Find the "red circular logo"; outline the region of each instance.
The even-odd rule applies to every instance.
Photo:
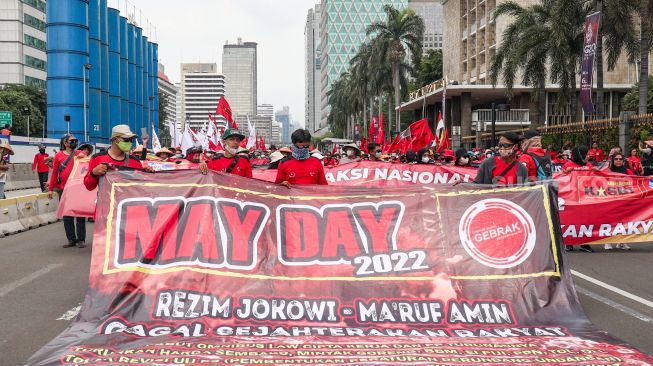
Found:
[[[535,226],[531,217],[523,208],[509,201],[501,199],[487,199],[478,202],[466,210],[459,225],[459,233],[462,244],[468,254],[481,264],[494,268],[512,268],[524,262],[530,255],[534,249],[536,238]]]

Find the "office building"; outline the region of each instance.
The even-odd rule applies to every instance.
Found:
[[[409,8],[413,9],[417,15],[421,17],[424,23],[423,50],[423,54],[431,50],[438,50],[442,49],[443,41],[443,14],[441,0],[409,0],[408,4]]]
[[[166,118],[159,121],[167,126],[170,123],[174,124],[178,121],[177,116],[177,100],[179,92],[178,87],[171,83],[168,77],[165,73],[164,65],[159,63],[158,68],[158,87],[162,98],[165,98],[165,112]]]
[[[320,87],[320,124],[325,126],[329,112],[327,94],[333,82],[344,72],[348,70],[350,60],[356,53],[361,43],[367,40],[366,29],[373,22],[385,20],[385,14],[382,8],[386,5],[390,5],[398,9],[406,8],[408,0],[354,0],[350,1],[334,0],[323,0],[320,4],[320,65],[321,76]]]
[[[254,116],[257,112],[257,43],[253,42],[243,42],[241,38],[238,38],[237,42],[233,44],[226,43],[223,48],[222,67],[222,71],[224,75],[226,84],[226,97],[229,102],[234,115],[240,114]]]
[[[191,128],[199,129],[207,122],[209,112],[214,116],[220,98],[225,95],[225,77],[217,72],[217,65],[214,63],[185,63],[181,65],[181,101],[182,107],[181,112],[183,125],[189,120]],[[226,126],[226,121],[223,117],[217,116],[218,124],[223,127]]]
[[[9,84],[19,84],[30,85],[46,89],[47,71],[46,38],[46,1],[40,0],[0,0],[0,85]]]
[[[265,117],[270,117],[268,118],[274,119],[274,108],[272,104],[262,104],[257,106],[257,115]]]
[[[293,132],[291,124],[291,117],[290,112],[288,106],[284,106],[281,110],[275,112],[275,120],[281,124],[281,128],[280,137],[281,142],[286,144],[291,142],[290,137],[291,133]]]
[[[314,135],[319,135],[328,130],[326,123],[321,120],[321,77],[321,69],[320,28],[320,3],[308,11],[305,28],[305,124],[307,129]]]

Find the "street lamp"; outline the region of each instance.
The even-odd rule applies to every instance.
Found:
[[[87,130],[87,98],[86,77],[86,71],[91,69],[92,65],[89,63],[87,63],[83,65],[83,99],[84,121],[84,142],[88,141]]]
[[[23,106],[21,110],[22,114],[27,117],[27,135],[28,141],[29,143],[30,133],[30,108],[26,106]]]
[[[491,147],[496,147],[496,123],[497,115],[496,117],[497,107],[499,111],[509,111],[510,109],[510,105],[506,104],[497,104],[493,102],[492,105],[492,116],[491,131],[492,143]]]

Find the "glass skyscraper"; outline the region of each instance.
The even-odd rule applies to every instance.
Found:
[[[384,5],[391,5],[398,9],[405,9],[408,4],[408,0],[322,0],[320,7],[320,30],[321,66],[321,124],[325,125],[329,112],[327,100],[327,93],[330,89],[332,83],[338,78],[340,74],[348,70],[350,60],[356,53],[360,45],[367,39],[366,30],[368,26],[374,22],[385,20]]]

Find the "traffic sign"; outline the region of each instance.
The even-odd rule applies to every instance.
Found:
[[[0,127],[3,127],[7,125],[12,126],[13,124],[13,116],[12,112],[4,111],[0,111]]]

